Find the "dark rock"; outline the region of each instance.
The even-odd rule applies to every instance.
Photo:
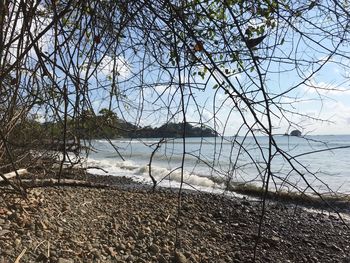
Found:
[[[302,135],[301,131],[297,130],[293,130],[292,132],[291,130],[290,136],[302,137],[300,136]]]
[[[150,251],[154,254],[158,254],[160,250],[158,246],[156,244],[152,244],[149,248]]]

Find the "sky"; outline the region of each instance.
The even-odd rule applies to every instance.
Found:
[[[277,108],[271,106],[272,114],[272,122],[275,134],[283,134],[297,128],[304,134],[316,135],[337,134],[350,134],[350,48],[346,42],[339,46],[338,54],[328,57],[335,49],[338,40],[347,38],[337,31],[339,28],[337,23],[349,23],[341,20],[332,20],[330,15],[326,18],[311,11],[302,19],[297,19],[293,21],[294,30],[272,30],[269,37],[259,46],[265,55],[285,58],[284,63],[282,60],[273,62],[265,61],[261,62],[261,69],[266,69],[266,75],[264,79],[265,89],[269,91],[271,98],[275,94],[279,94],[291,89],[287,94],[274,100],[284,111],[280,112]],[[184,71],[181,82],[185,84],[186,121],[190,122],[207,124],[225,135],[235,135],[242,124],[242,116],[224,91],[211,88],[218,84],[208,73],[203,80],[199,75],[189,77],[189,73]],[[156,77],[161,73],[157,72],[153,75],[151,74],[142,81],[148,81],[151,87],[144,90],[142,94],[147,100],[143,108],[144,112],[140,124],[144,125],[159,126],[174,115],[179,116],[173,120],[182,121],[182,115],[177,113],[181,104],[180,92],[176,84],[171,85],[151,84],[160,80]],[[243,72],[229,78],[237,89],[238,84],[237,79],[248,90],[255,89],[247,85],[247,74],[256,78],[256,73],[248,71],[246,76]],[[243,110],[243,116],[250,125],[254,124],[254,119],[243,103],[238,101],[238,107]],[[283,44],[277,46],[273,54],[271,49],[264,50],[266,46],[271,46],[282,38],[281,33],[285,33]],[[324,37],[320,28],[327,28],[332,36],[333,42]],[[135,101],[141,98],[139,93],[129,95]],[[251,99],[261,100],[261,93],[255,96],[251,93]],[[236,68],[234,64],[227,64],[225,69],[231,70]],[[264,123],[268,120],[258,113],[258,119]],[[126,61],[130,64],[130,72],[136,68],[126,57]],[[306,32],[306,36],[300,37],[295,31]],[[127,69],[124,73],[126,79],[130,73]],[[175,83],[179,82],[179,77],[174,76]],[[170,109],[164,109],[164,105],[170,105]],[[205,90],[201,90],[202,84],[206,86]],[[299,64],[296,68],[295,61]],[[258,25],[256,21],[251,23]],[[282,21],[279,26],[283,27]],[[255,109],[261,110],[260,106]],[[102,101],[100,108],[104,105]],[[241,132],[245,132],[244,128]]]
[[[343,134],[350,134],[350,89],[347,72],[338,64],[334,62],[326,66],[311,78],[308,85],[301,85],[286,96],[278,100],[283,108],[294,112],[295,114],[286,113],[289,119],[293,124],[290,126],[285,120],[277,118],[274,119],[275,134],[283,134],[294,129],[298,129],[302,130],[303,134],[318,135]],[[208,81],[205,91],[201,91],[197,89],[191,89],[192,95],[190,101],[186,100],[187,106],[186,115],[187,121],[196,123],[200,121],[212,127],[215,127],[222,132],[225,126],[225,135],[235,135],[242,121],[239,113],[234,109],[233,104],[227,97],[223,91],[211,88],[217,83],[212,79],[196,77],[193,81],[199,83]],[[168,103],[174,108],[173,113],[180,105],[180,101],[181,97],[176,86],[157,85],[145,90],[143,94],[149,103],[145,103],[145,111],[141,120],[141,125],[159,126],[169,118],[168,110],[156,110]],[[298,83],[298,78],[291,76],[282,80],[272,79],[268,81],[272,91],[280,92]],[[97,110],[108,106],[104,99],[96,99],[94,106]],[[129,73],[125,67],[122,71],[125,78],[127,78]],[[246,116],[247,120],[253,122],[252,118],[247,112]],[[160,93],[163,101],[157,100]],[[174,120],[181,121],[183,117],[179,116],[179,118]],[[189,88],[184,90],[188,95]],[[134,94],[136,100],[139,94]],[[284,87],[281,86],[283,82]]]
[[[322,69],[310,76],[315,69],[327,59],[327,55],[334,49],[333,44],[316,34],[310,36],[314,39],[299,38],[293,31],[285,34],[287,40],[274,51],[276,56],[294,56],[293,59],[300,60],[319,61],[313,64],[302,61],[298,71],[293,64],[279,62],[273,63],[266,61],[261,63],[261,69],[268,69],[264,83],[265,87],[271,94],[278,94],[298,85],[285,95],[274,100],[283,108],[284,119],[277,108],[272,107],[272,122],[275,134],[283,134],[293,129],[299,129],[305,134],[350,134],[350,64],[348,56],[333,56]],[[125,97],[119,99],[121,103],[114,100],[111,108],[128,121],[139,120],[140,125],[160,126],[167,121],[182,121],[183,117],[180,110],[181,104],[181,95],[177,83],[179,79],[175,73],[173,79],[174,83],[168,83],[170,77],[160,69],[148,68],[141,77],[139,58],[130,51],[116,55],[120,83],[118,88],[124,93]],[[235,135],[242,124],[242,117],[223,90],[213,89],[217,82],[207,74],[203,80],[199,75],[189,77],[187,70],[182,72],[181,82],[186,83],[184,88],[186,111],[186,121],[196,123],[200,122],[216,129],[226,135]],[[98,114],[100,109],[109,107],[109,94],[107,86],[90,93],[93,107]],[[99,65],[98,73],[95,77],[107,85],[113,70],[111,56],[105,56]],[[246,74],[240,73],[229,78],[237,89],[238,82],[245,84],[244,88],[251,89],[248,85]],[[247,122],[251,124],[255,121],[244,104],[237,100],[239,108],[243,110],[243,115]],[[282,37],[272,30],[271,34],[261,46],[262,50],[274,41]],[[50,37],[44,35],[39,44],[43,51],[50,51]],[[341,48],[341,53],[350,55],[350,48],[344,44]],[[296,21],[294,25],[298,30],[307,30],[301,22]],[[313,21],[321,26],[327,26],[332,22],[326,21]],[[92,87],[101,85],[92,78],[88,83]],[[266,124],[266,118],[258,114],[259,120]],[[81,75],[85,76],[84,64],[81,64]],[[254,94],[250,94],[252,99],[261,99],[261,93],[254,98]],[[311,77],[303,84],[297,85],[305,79],[305,75]],[[233,70],[234,64],[228,64],[226,69]],[[271,55],[271,50],[264,50],[265,54]],[[251,76],[256,77],[255,72],[247,73]],[[318,42],[323,45],[325,49],[320,48]],[[29,54],[35,58],[35,51]],[[22,27],[20,19],[17,26]],[[42,27],[48,24],[47,20]],[[202,90],[203,85],[207,86]]]
[[[274,134],[283,134],[294,129],[299,129],[305,134],[315,135],[338,134],[350,134],[350,72],[343,61],[333,58],[306,82],[300,85],[284,96],[275,100],[280,106],[288,111],[284,113],[292,124],[287,123],[280,115],[276,109],[272,109],[279,117],[273,118]],[[242,122],[241,117],[226,94],[221,90],[211,88],[218,83],[208,75],[203,79],[197,75],[190,78],[185,74],[181,81],[186,82],[185,89],[186,117],[188,122],[202,122],[217,129],[221,133],[225,130],[225,135],[235,135]],[[143,103],[144,111],[140,120],[140,125],[144,126],[149,125],[156,127],[161,125],[169,119],[180,107],[181,96],[177,85],[152,84],[154,78],[148,77],[150,87],[142,91],[142,101],[139,92],[126,92],[128,98],[137,104]],[[303,76],[299,76],[294,70],[287,72],[267,74],[265,85],[270,92],[277,94],[289,89],[304,80]],[[131,76],[134,69],[132,64],[128,64],[128,60],[123,58],[120,67],[121,79],[127,79]],[[97,95],[93,105],[96,110],[107,107],[108,91]],[[107,56],[105,63],[101,63],[101,77],[109,75],[111,71]],[[231,78],[234,83],[236,77],[244,83],[244,74],[237,74]],[[206,85],[205,90],[190,88],[191,84],[201,88],[201,83]],[[248,122],[254,122],[252,116],[247,112],[245,116]],[[172,121],[182,121],[181,114]],[[164,109],[164,105],[171,105],[171,110]],[[119,88],[127,90],[129,83]],[[136,115],[131,113],[129,121]],[[174,83],[179,81],[176,75]],[[319,61],[325,60],[320,56]],[[122,111],[127,112],[123,107]]]

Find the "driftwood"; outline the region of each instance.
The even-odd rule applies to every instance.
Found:
[[[22,180],[22,182],[25,186],[27,188],[43,187],[58,186],[64,186],[79,187],[100,188],[105,188],[110,187],[110,185],[80,180],[67,179],[63,179],[60,181],[57,179],[42,179],[32,180],[24,179],[26,180]]]
[[[14,171],[12,172],[11,172],[4,174],[0,177],[0,182],[6,180],[3,178],[9,179],[15,177],[16,177],[16,172]],[[18,169],[17,172],[18,175],[23,175],[28,173],[27,169]]]
[[[60,181],[57,179],[21,179],[21,181],[22,185],[26,188],[44,187],[57,186],[62,186],[81,187],[100,188],[104,188],[111,187],[109,186],[111,185],[92,182],[81,180],[68,179],[64,179]],[[16,172],[14,171],[12,172],[0,175],[0,182],[4,181],[10,183],[9,179],[16,177]],[[17,170],[17,175],[21,175],[28,174],[29,172],[25,169],[21,169]]]

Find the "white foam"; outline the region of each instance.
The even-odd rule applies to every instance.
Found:
[[[347,221],[347,223],[350,223],[350,214],[349,212],[345,213],[341,212],[339,214],[334,212],[328,212],[330,211],[325,212],[325,211],[321,209],[313,208],[302,207],[302,209],[306,211],[307,212],[315,214],[319,214],[320,213],[326,215],[331,215],[336,218],[340,217],[339,216],[345,221]]]
[[[194,189],[202,191],[220,194],[224,192],[224,186],[220,185],[205,177],[192,174],[186,171],[183,171],[183,177],[180,169],[174,170],[172,171],[164,167],[160,167],[152,164],[151,169],[151,174],[157,182],[157,185],[162,187],[179,188],[181,187],[185,189]],[[152,181],[149,175],[149,168],[148,164],[138,165],[131,161],[118,161],[107,159],[102,159],[100,160],[89,158],[86,163],[86,167],[99,167],[104,170],[94,168],[88,169],[88,172],[99,175],[107,175],[103,170],[107,171],[108,175],[117,176],[124,176],[132,179],[137,182],[145,184],[152,184]],[[233,197],[238,195],[231,193]]]
[[[170,170],[165,168],[152,165],[151,168],[151,175],[158,181],[164,181],[168,180],[178,182],[180,183],[183,182],[186,184],[197,186],[212,187],[217,187],[217,186],[213,181],[208,178],[199,176],[194,174],[191,174],[185,171],[182,173],[180,169],[178,169],[174,171],[170,171]],[[146,165],[137,169],[136,173],[140,175],[149,177],[149,167],[150,166]]]

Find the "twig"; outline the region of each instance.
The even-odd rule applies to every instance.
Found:
[[[48,240],[47,254],[47,258],[50,258],[50,243]]]
[[[21,258],[22,258],[25,253],[27,249],[25,247],[20,254],[18,256],[14,262],[15,263],[19,263]]]
[[[35,247],[34,251],[35,253],[39,246],[41,246],[45,241],[45,240],[41,242]]]

